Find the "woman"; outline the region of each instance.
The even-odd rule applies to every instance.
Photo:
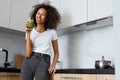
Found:
[[[52,6],[48,4],[42,3],[43,4],[38,4],[34,6],[33,7],[33,11],[32,11],[30,16],[34,21],[35,26],[34,27],[33,29],[28,28],[29,24],[29,22],[27,22],[26,27],[26,57],[23,63],[21,72],[22,74],[22,80],[33,80],[34,77],[35,79],[36,80],[48,80],[49,78],[49,74],[54,73],[56,70],[55,66],[59,56],[58,44],[57,40],[57,36],[56,29],[59,22],[60,24],[60,15],[56,9]],[[51,43],[53,48],[54,53],[54,57],[50,66],[50,55]]]

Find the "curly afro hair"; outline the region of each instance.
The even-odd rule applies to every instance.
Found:
[[[61,17],[59,13],[56,8],[52,6],[48,3],[40,3],[42,4],[37,4],[33,6],[33,9],[30,14],[30,18],[34,20],[35,26],[37,25],[35,17],[37,12],[40,8],[42,8],[46,9],[47,13],[47,21],[45,23],[45,29],[57,29],[58,24],[60,23]]]

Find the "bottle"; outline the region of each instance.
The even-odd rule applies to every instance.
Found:
[[[57,61],[56,68],[58,69],[62,69],[62,62],[61,61]]]

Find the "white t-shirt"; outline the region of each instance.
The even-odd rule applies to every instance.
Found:
[[[49,56],[51,48],[51,43],[52,41],[57,39],[57,34],[56,30],[52,29],[48,29],[45,31],[41,33],[36,31],[35,28],[33,28],[30,34],[30,39],[32,40],[33,50],[35,52],[43,53],[44,54],[48,54]]]

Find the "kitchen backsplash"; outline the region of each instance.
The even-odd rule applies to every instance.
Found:
[[[60,56],[59,61],[62,61],[63,63],[63,68],[95,68],[95,62],[96,60],[100,60],[102,57],[103,55],[105,58],[105,60],[109,60],[113,62],[113,67],[114,65],[114,61],[113,44],[113,27],[111,26],[106,27],[102,28],[86,31],[85,30],[83,31],[73,33],[60,36],[59,37],[59,48]]]

